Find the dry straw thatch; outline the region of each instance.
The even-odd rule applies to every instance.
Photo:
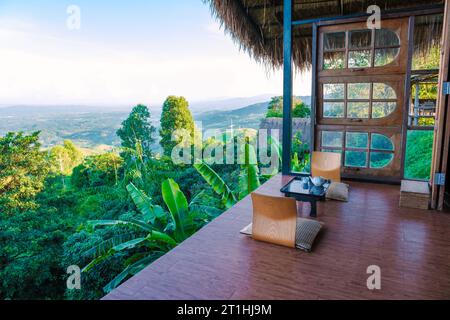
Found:
[[[212,14],[218,19],[225,30],[243,50],[247,52],[257,61],[271,68],[278,68],[282,66],[283,60],[283,0],[202,0],[210,5]],[[337,16],[358,13],[364,13],[369,5],[378,5],[383,10],[409,9],[426,6],[443,4],[443,0],[293,0],[293,19],[298,20]],[[442,16],[429,16],[416,19],[415,42],[415,48],[418,53],[425,53],[433,46],[440,42],[442,26]],[[293,29],[293,56],[296,67],[302,70],[310,69],[312,58],[312,30],[310,24]]]

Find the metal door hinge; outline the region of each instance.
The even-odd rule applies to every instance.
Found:
[[[444,82],[443,85],[443,94],[446,95],[450,95],[450,82]]]
[[[434,182],[435,185],[444,186],[445,186],[446,178],[446,177],[445,173],[435,173]]]

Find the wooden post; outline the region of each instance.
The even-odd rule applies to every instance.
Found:
[[[445,186],[440,186],[436,185],[435,177],[435,173],[446,173],[447,169],[449,147],[450,141],[450,113],[448,109],[450,105],[449,97],[443,94],[443,83],[450,80],[449,66],[450,64],[450,0],[446,0],[445,4],[443,28],[441,56],[438,90],[438,96],[436,110],[436,117],[435,134],[433,148],[433,155],[431,177],[432,190],[431,205],[432,209],[443,210]]]

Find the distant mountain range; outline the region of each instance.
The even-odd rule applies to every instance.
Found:
[[[240,109],[252,105],[268,101],[275,95],[265,94],[251,97],[241,98],[231,98],[218,99],[209,101],[205,101],[195,102],[190,103],[190,108],[193,114],[200,113],[204,113],[205,110],[212,111],[226,111]]]
[[[231,110],[221,111],[207,111],[194,116],[196,121],[201,121],[204,129],[220,129],[229,128],[231,125],[235,128],[251,128],[258,129],[261,119],[265,117],[270,99],[267,101],[249,105],[245,107]],[[298,97],[303,100],[304,103],[310,105],[311,101],[311,97],[307,96]]]
[[[75,105],[52,106],[42,105],[31,106],[29,105],[0,105],[0,117],[48,115],[53,114],[70,114],[93,113],[129,112],[132,108],[132,106],[97,106]],[[210,111],[219,110],[223,111],[237,109],[257,103],[268,101],[273,95],[266,94],[252,97],[240,98],[226,98],[207,101],[199,101],[190,103],[190,109],[193,114],[198,114],[202,113],[206,110]],[[149,105],[149,108],[152,113],[159,116],[161,112],[161,106]]]
[[[28,132],[41,131],[41,140],[44,147],[50,147],[60,143],[67,139],[71,139],[80,147],[104,150],[104,146],[115,146],[121,143],[115,134],[121,123],[129,114],[131,107],[115,107],[111,108],[90,106],[5,106],[0,108],[0,137],[11,131],[23,131]],[[235,128],[259,128],[260,121],[265,116],[271,96],[267,95],[259,97],[228,99],[194,104],[190,107],[196,121],[202,123],[203,129],[228,129],[231,125]],[[152,123],[158,128],[162,108],[150,108],[152,115]],[[301,97],[306,104],[310,104],[310,97]],[[250,102],[249,104],[240,104]]]

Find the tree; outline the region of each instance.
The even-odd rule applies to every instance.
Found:
[[[174,131],[183,129],[190,133],[193,138],[194,134],[194,130],[195,130],[193,117],[189,109],[189,105],[186,99],[182,97],[169,96],[164,103],[161,118],[161,128],[160,133],[161,139],[160,143],[164,150],[164,154],[167,156],[171,156],[173,148],[181,142],[179,141],[172,141],[172,135]]]
[[[0,211],[5,212],[10,214],[36,208],[35,197],[44,187],[44,182],[51,168],[51,162],[48,153],[40,150],[40,144],[38,141],[40,132],[35,132],[28,136],[21,132],[17,133],[9,133],[4,137],[0,138]]]
[[[33,299],[61,299],[64,293],[64,285],[63,270],[59,266],[62,254],[62,247],[69,222],[66,217],[61,215],[53,208],[46,207],[33,211],[28,211],[14,215],[7,215],[0,212],[0,267],[0,299],[20,299],[24,300]]]
[[[83,163],[73,169],[71,180],[73,186],[79,188],[84,188],[104,186],[112,186],[117,185],[119,177],[119,172],[123,164],[123,160],[117,155],[113,153],[106,153],[103,154],[87,157]]]
[[[306,118],[310,116],[311,111],[309,106],[304,103],[301,99],[297,97],[293,97],[292,106],[292,116],[295,118]],[[283,118],[283,97],[278,96],[272,98],[269,104],[267,113],[265,118],[269,118],[273,117],[278,118]]]
[[[60,174],[67,176],[71,174],[74,167],[78,166],[82,162],[83,158],[83,154],[74,144],[71,140],[65,140],[63,145],[59,145],[52,148],[50,152],[51,156],[55,159],[56,163],[56,171]]]
[[[147,106],[139,104],[133,108],[128,118],[122,123],[122,127],[117,131],[117,135],[121,138],[121,146],[127,149],[136,149],[137,145],[140,145],[144,158],[149,159],[152,155],[152,150],[151,148],[155,140],[154,141],[153,135],[156,130],[150,121],[151,115],[147,107]]]

